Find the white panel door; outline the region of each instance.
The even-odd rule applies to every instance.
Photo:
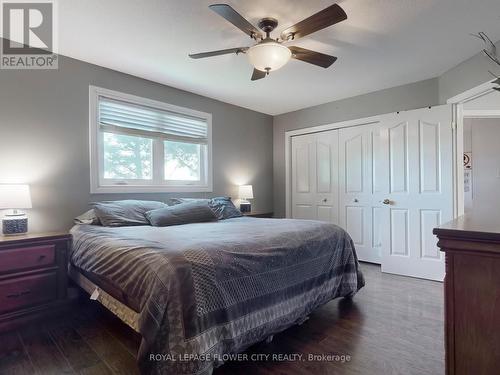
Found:
[[[378,184],[378,188],[373,195],[373,201],[380,204],[380,225],[385,229],[381,231],[382,255],[382,271],[391,273],[443,281],[444,273],[444,265],[443,256],[437,246],[437,239],[432,233],[432,229],[444,222],[451,220],[453,216],[452,171],[452,149],[451,110],[450,106],[439,106],[434,108],[409,111],[398,114],[382,116],[379,131],[379,148],[376,163],[387,173]]]
[[[340,212],[339,216],[340,224],[349,234],[354,242],[359,260],[375,263],[381,262],[380,205],[373,202],[373,192],[383,180],[383,171],[375,161],[374,154],[378,152],[379,137],[377,124],[371,124],[340,129],[339,138],[339,181],[340,185],[339,202]]]
[[[436,280],[442,280],[444,276],[444,260],[431,229],[453,219],[451,106],[436,107],[379,116],[374,123],[319,133],[292,137],[292,218],[323,220],[337,224],[348,232],[353,240],[359,260],[382,264],[382,271],[397,274]]]
[[[338,130],[329,131],[298,136],[293,137],[291,150],[292,156],[292,218],[319,220],[338,224]]]

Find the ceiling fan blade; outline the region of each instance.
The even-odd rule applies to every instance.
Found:
[[[205,58],[208,57],[217,56],[221,55],[234,53],[238,54],[241,53],[245,53],[248,49],[248,47],[240,47],[236,48],[233,48],[208,52],[199,53],[193,54],[189,54],[189,57],[193,59]]]
[[[253,81],[258,80],[264,78],[265,78],[267,73],[254,68],[253,73],[251,79]]]
[[[209,6],[209,8],[224,18],[235,26],[254,39],[262,39],[262,35],[260,31],[250,23],[242,16],[229,5],[227,4],[214,4]]]
[[[306,49],[299,47],[293,46],[289,48],[292,53],[292,58],[322,67],[327,68],[333,64],[337,59],[337,57],[329,55]]]
[[[344,10],[338,5],[334,4],[288,28],[281,33],[281,39],[285,41],[291,40],[295,40],[330,26],[340,22],[346,20],[347,16]]]

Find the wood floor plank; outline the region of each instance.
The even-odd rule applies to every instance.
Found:
[[[12,375],[23,374],[33,374],[35,371],[30,359],[25,350],[17,331],[12,331],[4,334],[0,335],[0,374],[7,374]]]
[[[394,375],[407,374],[411,375],[444,374],[443,299],[443,287],[441,283],[380,273],[380,266],[361,264],[366,280],[366,285],[352,300],[340,299],[330,302],[310,315],[310,319],[300,326],[293,327],[275,336],[268,349],[251,347],[250,351],[255,350],[276,353],[290,352],[288,353],[345,354],[350,355],[350,360],[345,362],[323,361],[279,362],[260,364],[253,373],[258,375],[271,374],[325,374],[346,375],[355,374]],[[239,365],[233,363],[215,370],[214,375],[227,375],[237,372]]]
[[[98,356],[88,345],[73,327],[68,323],[49,328],[49,333],[52,338],[75,372],[79,372],[96,367],[96,365],[102,363],[101,359]]]
[[[214,371],[214,375],[246,374],[251,375],[401,375],[444,375],[443,294],[443,285],[440,283],[380,273],[380,266],[361,264],[367,285],[352,299],[338,299],[327,304],[312,313],[309,320],[300,326],[296,326],[276,335],[271,343],[259,343],[248,349],[247,354],[281,354],[298,353],[304,356],[311,354],[326,354],[349,355],[349,361],[322,360],[241,362],[227,363]],[[95,302],[85,301],[79,308],[72,311],[63,322],[57,321],[50,323],[46,331],[12,334],[0,336],[0,374],[33,374],[36,367],[42,375],[52,369],[58,374],[64,374],[68,369],[68,362],[76,373],[88,375],[115,374],[138,374],[138,369],[134,360],[140,343],[140,336]],[[61,356],[55,354],[52,359],[42,346],[58,346]],[[42,361],[51,362],[45,367],[41,366]]]
[[[119,341],[108,332],[99,321],[94,319],[82,321],[76,328],[76,331],[97,354],[108,367],[117,374],[132,375],[139,374],[136,364],[135,358],[125,349]]]
[[[25,348],[38,374],[42,375],[57,374],[73,374],[75,373],[49,334],[45,329],[39,329],[37,330],[32,329],[28,330],[22,330],[20,333],[21,338]]]
[[[141,339],[140,335],[114,316],[108,311],[102,311],[106,309],[99,306],[98,309],[100,313],[99,316],[99,320],[109,333],[119,341],[128,351],[131,354],[136,358]]]
[[[82,369],[78,372],[78,374],[83,375],[111,375],[116,374],[114,375],[118,375],[121,373],[113,373],[103,362],[99,362],[99,363],[93,365]]]

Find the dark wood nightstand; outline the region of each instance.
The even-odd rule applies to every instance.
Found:
[[[273,212],[267,212],[253,211],[251,212],[247,212],[241,213],[245,216],[259,218],[272,218],[273,216]]]
[[[25,323],[52,313],[66,305],[67,289],[67,255],[71,240],[71,235],[67,233],[44,233],[42,234],[29,234],[18,236],[0,236],[0,331],[5,331],[16,328]]]

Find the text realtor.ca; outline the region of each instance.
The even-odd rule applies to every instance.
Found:
[[[28,2],[20,0],[0,0],[1,25],[2,39],[0,50],[0,69],[58,69],[57,45],[56,30],[57,30],[56,3],[49,0],[32,0]]]
[[[43,56],[35,56],[31,55],[27,56],[18,55],[14,56],[7,56],[3,55],[1,61],[2,68],[9,69],[7,68],[18,69],[50,69],[57,68],[57,55]]]

